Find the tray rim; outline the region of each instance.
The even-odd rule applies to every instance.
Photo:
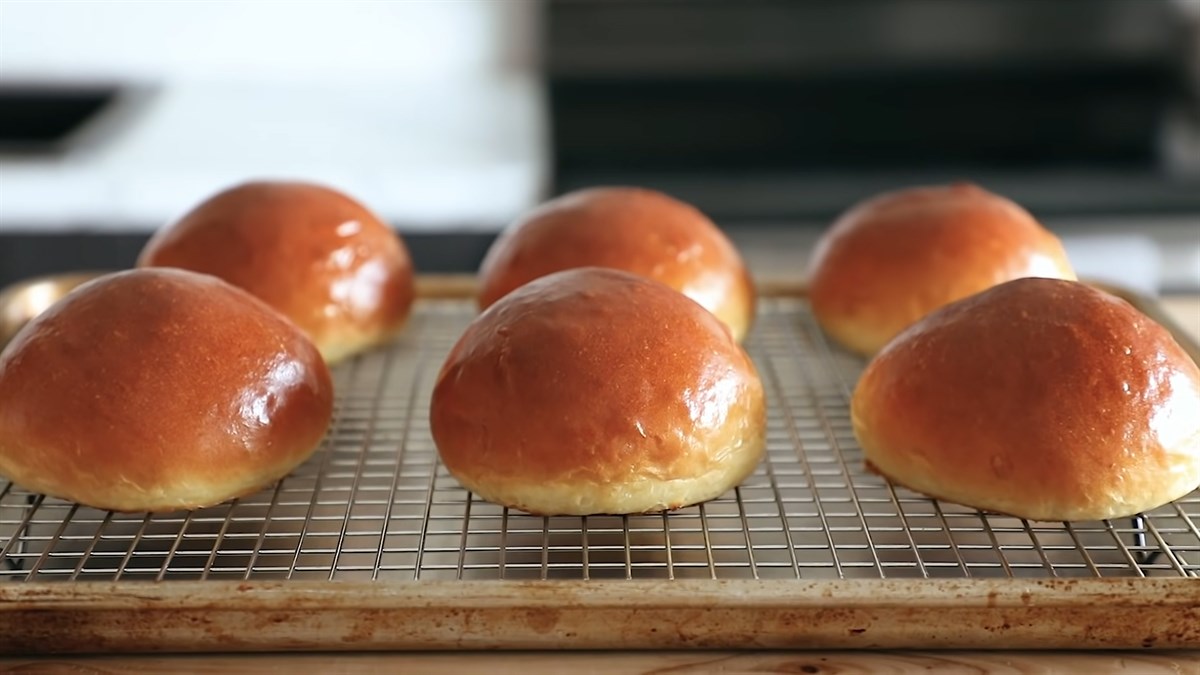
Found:
[[[0,654],[183,651],[195,652],[414,649],[529,649],[795,648],[1073,649],[1200,648],[1200,579],[1170,578],[990,579],[455,581],[300,581],[24,582],[0,585],[0,633],[10,638],[0,646]],[[1200,347],[1152,298],[1111,283],[1085,282],[1120,298],[1169,330],[1187,354],[1200,363]],[[471,274],[417,275],[418,299],[470,299],[477,284]],[[802,280],[780,278],[757,280],[761,298],[804,298],[807,290]],[[370,615],[383,626],[405,628],[363,631],[354,614]],[[243,628],[239,633],[198,629],[221,620]],[[39,277],[0,290],[0,297],[11,297],[15,289],[54,278]],[[733,629],[753,625],[753,633]],[[553,616],[550,623],[533,615]]]
[[[531,581],[297,582],[111,582],[18,584],[0,588],[0,629],[7,639],[0,654],[34,653],[504,649],[831,648],[870,649],[1104,649],[1200,647],[1200,582],[1183,577],[1146,579],[848,580]]]
[[[1171,316],[1163,309],[1158,299],[1122,285],[1100,280],[1083,278],[1080,282],[1107,293],[1127,302],[1144,315],[1166,328],[1180,346],[1196,363],[1200,365],[1200,341],[1193,337]],[[417,276],[417,297],[421,299],[468,299],[474,297],[477,284],[475,274],[430,274]],[[806,298],[808,293],[807,282],[803,279],[773,276],[755,279],[758,298]]]
[[[1121,285],[1097,280],[1081,279],[1080,281],[1129,302],[1136,309],[1166,328],[1195,362],[1200,363],[1200,342],[1193,338],[1169,315],[1163,310],[1159,302],[1154,298]],[[477,276],[472,273],[419,273],[414,276],[417,300],[448,299],[468,299],[474,297],[477,287]],[[0,289],[0,314],[27,289],[43,284],[61,282],[69,289],[78,286],[82,281],[118,271],[89,270],[85,271],[72,271],[40,276],[16,282]],[[783,276],[755,278],[756,293],[761,298],[795,297],[802,298],[807,296],[806,280]],[[0,336],[0,349],[4,346]]]

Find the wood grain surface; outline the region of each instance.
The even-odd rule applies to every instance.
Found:
[[[1,672],[28,675],[113,675],[159,673],[227,673],[305,675],[309,673],[359,675],[390,672],[417,675],[488,673],[492,675],[548,675],[568,672],[583,675],[637,674],[642,675],[756,674],[773,673],[822,675],[927,673],[931,674],[994,673],[1000,675],[1023,675],[1068,673],[1150,675],[1194,675],[1200,672],[1200,652],[1117,652],[1095,653],[1061,652],[882,652],[790,651],[786,652],[608,652],[472,654],[436,653],[420,654],[318,654],[296,655],[105,657],[85,659],[44,659],[0,660]]]

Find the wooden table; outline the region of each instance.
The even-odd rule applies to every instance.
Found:
[[[233,656],[171,656],[75,658],[0,662],[6,673],[70,675],[107,675],[119,673],[231,673],[300,675],[310,673],[351,675],[400,672],[406,675],[487,673],[491,675],[611,674],[698,675],[702,673],[779,673],[825,675],[855,673],[926,673],[930,674],[999,673],[1006,675],[1069,673],[1151,675],[1193,675],[1200,672],[1200,652],[1115,652],[1111,653],[1021,652],[695,652],[524,653],[452,654],[304,654]]]
[[[0,673],[108,674],[121,673],[284,673],[289,674],[402,672],[407,674],[487,672],[493,674],[539,675],[545,673],[577,672],[597,675],[615,673],[673,674],[724,673],[802,673],[809,674],[902,672],[947,673],[1056,673],[1060,672],[1200,675],[1200,650],[1165,652],[876,652],[796,651],[756,652],[560,652],[376,654],[306,654],[59,657],[0,660]],[[1185,332],[1200,341],[1200,295],[1165,297],[1160,304]]]

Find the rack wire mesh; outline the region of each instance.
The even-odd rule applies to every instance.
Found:
[[[850,428],[848,394],[864,363],[827,343],[802,299],[774,298],[762,302],[757,326],[747,345],[762,374],[769,401],[767,458],[740,487],[715,500],[667,514],[625,516],[535,517],[481,501],[459,486],[440,464],[429,430],[428,402],[441,359],[475,313],[471,304],[451,299],[421,302],[404,336],[390,348],[366,355],[335,369],[337,399],[334,423],[322,447],[302,466],[267,490],[225,504],[192,512],[131,514],[105,512],[30,493],[0,480],[0,583],[55,580],[292,579],[424,580],[429,579],[758,579],[1200,576],[1200,491],[1130,521],[1047,523],[986,514],[895,487],[866,470]]]

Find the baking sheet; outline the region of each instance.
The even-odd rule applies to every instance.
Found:
[[[21,649],[63,625],[76,625],[63,649],[93,650],[333,648],[500,647],[544,646],[545,634],[511,617],[534,597],[559,618],[600,597],[618,610],[639,605],[659,612],[658,625],[636,620],[650,640],[598,631],[556,631],[558,647],[651,646],[1007,646],[1200,646],[1200,492],[1135,519],[1049,524],[986,514],[894,487],[866,470],[850,428],[848,396],[864,362],[829,345],[794,287],[769,285],[747,348],[758,366],[768,393],[767,458],[742,486],[708,503],[661,515],[537,518],[477,500],[441,468],[429,430],[427,403],[442,359],[476,311],[462,296],[470,282],[424,280],[424,295],[405,334],[391,347],[362,356],[335,369],[336,417],[327,439],[311,460],[268,490],[213,508],[169,514],[113,514],[35,495],[0,481],[0,633],[16,636],[9,648]],[[417,598],[445,624],[460,610],[490,599],[494,617],[453,631],[383,630],[359,639],[338,632],[340,612],[364,611],[382,596],[394,598],[389,610],[410,625]],[[217,638],[172,622],[241,608],[281,612],[289,633],[253,631]],[[772,623],[741,644],[719,625],[742,624],[781,602],[813,612],[847,611],[821,619],[821,626]],[[143,619],[182,597],[193,603],[136,639],[113,634],[112,604]],[[687,633],[666,609],[691,604],[702,597],[719,621],[706,633],[693,621]],[[300,600],[315,595],[329,598],[322,631],[302,629],[326,612]],[[1088,613],[1095,602],[1105,602],[1106,612]],[[865,621],[877,629],[854,633]]]

